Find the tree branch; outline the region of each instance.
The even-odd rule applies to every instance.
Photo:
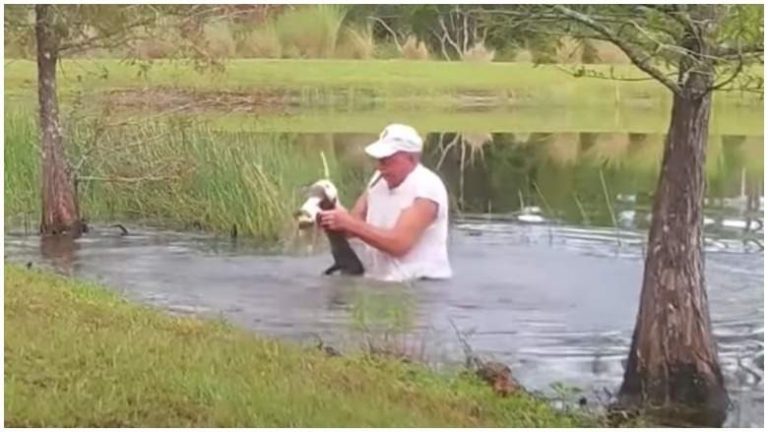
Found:
[[[682,26],[683,28],[695,33],[695,29],[690,21],[687,17],[683,17],[682,13],[679,9],[677,5],[671,5],[667,6],[663,5],[640,5],[639,8],[644,9],[651,11],[658,12],[672,19]]]
[[[756,43],[743,48],[739,46],[735,47],[725,47],[727,46],[716,47],[713,51],[713,56],[725,59],[734,58],[739,58],[745,56],[763,54],[764,52],[764,45],[761,43]]]
[[[86,49],[96,47],[101,40],[104,45],[100,46],[109,46],[113,44],[106,45],[108,40],[121,36],[120,40],[123,41],[129,38],[127,34],[129,29],[130,29],[151,24],[156,19],[156,15],[145,19],[134,22],[124,27],[115,30],[111,33],[96,35],[79,42],[63,43],[60,47],[60,52]]]
[[[637,78],[617,76],[613,67],[610,68],[607,76],[602,72],[589,68],[584,65],[571,69],[558,65],[552,65],[556,68],[575,77],[584,77],[602,79],[615,81],[636,82],[658,80],[654,77],[637,77]],[[677,72],[671,73],[665,75],[669,77],[673,77],[677,75]]]
[[[443,17],[441,16],[438,21],[439,21],[440,25],[443,30],[445,36],[446,36],[447,40],[454,48],[458,54],[460,59],[462,55],[463,54],[460,47],[457,44],[450,36],[450,33],[445,24]]]
[[[567,18],[586,26],[601,34],[609,41],[622,50],[636,66],[656,79],[676,94],[681,94],[682,92],[678,84],[664,75],[661,71],[650,64],[649,60],[651,56],[641,59],[639,53],[624,41],[614,36],[610,30],[602,24],[597,22],[588,16],[561,5],[554,5],[555,9]]]
[[[731,76],[726,79],[720,83],[712,86],[707,91],[715,91],[719,90],[723,88],[735,80],[737,76],[741,73],[744,65],[744,58],[741,54],[737,57],[739,61],[737,66]]]
[[[445,37],[447,36],[440,36],[437,31],[433,29],[432,32],[436,38],[438,38],[440,42],[441,46],[441,51],[446,61],[450,61],[451,59],[447,52],[445,42]]]
[[[398,51],[402,52],[402,48],[401,45],[398,40],[397,35],[392,28],[388,25],[381,19],[377,17],[373,16],[369,16],[368,18],[375,21],[379,22],[392,36],[394,40],[395,44],[398,49]]]

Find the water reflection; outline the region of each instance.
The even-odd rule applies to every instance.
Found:
[[[71,276],[76,272],[77,252],[81,248],[81,243],[69,236],[41,236],[39,245],[40,256],[50,262],[59,272]]]
[[[479,215],[515,216],[522,221],[542,221],[544,217],[551,222],[587,226],[645,229],[649,227],[652,198],[658,177],[665,136],[660,134],[617,133],[526,133],[438,132],[426,134],[424,163],[439,172],[448,186],[454,213],[463,216]],[[746,247],[762,248],[763,231],[763,136],[709,136],[706,165],[705,232],[742,239]],[[356,196],[373,167],[362,151],[364,146],[377,138],[374,134],[302,134],[299,140],[304,151],[314,148],[332,149],[342,166],[345,193]]]

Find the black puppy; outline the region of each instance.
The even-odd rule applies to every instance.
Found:
[[[338,197],[337,189],[330,180],[324,179],[316,182],[309,188],[307,199],[300,209],[296,211],[294,215],[298,220],[300,230],[314,226],[318,222],[319,210],[331,210],[337,207]],[[323,273],[329,275],[337,271],[349,275],[360,275],[364,273],[363,265],[349,243],[344,233],[325,229],[326,234],[329,241],[334,263]]]

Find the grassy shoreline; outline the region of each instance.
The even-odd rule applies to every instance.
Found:
[[[609,107],[587,110],[550,109],[541,107],[537,108],[491,108],[487,109],[446,111],[425,109],[411,111],[407,110],[386,109],[371,111],[347,111],[303,110],[289,116],[281,114],[267,114],[256,116],[235,113],[231,114],[215,113],[189,116],[198,120],[206,121],[213,129],[227,131],[318,133],[366,133],[374,135],[380,132],[381,125],[407,118],[409,123],[424,133],[455,131],[486,133],[622,133],[666,134],[669,126],[669,114],[672,107],[639,109],[620,109]],[[710,136],[723,135],[763,136],[763,118],[761,109],[758,116],[754,107],[720,107],[713,110],[709,130]]]
[[[200,73],[184,62],[156,61],[143,74],[141,69],[118,60],[71,59],[62,61],[59,71],[59,90],[65,98],[73,91],[142,88],[177,88],[233,92],[266,89],[297,91],[305,102],[328,99],[341,89],[347,90],[345,97],[353,99],[380,99],[384,104],[400,100],[420,100],[427,105],[462,104],[467,97],[493,97],[508,105],[584,106],[669,104],[671,97],[668,90],[654,80],[620,81],[602,79],[576,78],[562,69],[573,69],[568,65],[534,65],[530,63],[490,63],[384,60],[299,60],[237,59],[226,61],[224,72],[208,71]],[[27,60],[7,60],[5,67],[5,91],[12,96],[29,96],[36,88],[35,62]],[[763,106],[758,96],[729,92],[715,94],[715,104]],[[632,65],[589,65],[590,69],[625,78],[647,78],[645,74]],[[755,68],[756,73],[762,73],[762,68]]]
[[[255,146],[253,137],[241,133],[223,134],[199,124],[172,121],[146,122],[105,131],[95,140],[98,128],[87,121],[69,123],[67,138],[70,161],[85,161],[78,172],[82,215],[92,222],[138,220],[151,221],[155,225],[187,230],[202,230],[223,234],[237,232],[237,236],[252,238],[271,246],[296,231],[292,214],[303,198],[301,186],[310,184],[323,174],[320,151],[324,152],[334,182],[339,186],[345,205],[350,205],[365,180],[359,169],[343,168],[331,142],[316,146],[314,142],[305,143],[290,134],[259,136]],[[5,125],[5,179],[5,207],[6,227],[36,221],[41,210],[36,125],[32,114],[24,111],[6,112]]]
[[[439,374],[420,366],[363,357],[326,357],[319,352],[259,337],[220,322],[170,316],[144,306],[128,303],[100,286],[5,263],[5,426],[68,427],[128,426],[183,427],[208,426],[337,426],[451,426],[560,427],[596,425],[595,418],[555,411],[546,402],[526,396],[497,397],[490,388],[468,376]]]

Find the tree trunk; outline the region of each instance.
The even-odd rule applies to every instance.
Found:
[[[40,110],[39,118],[42,158],[42,216],[40,232],[45,235],[67,234],[79,237],[84,228],[79,215],[75,186],[68,168],[59,124],[56,87],[56,68],[58,56],[58,36],[54,33],[53,12],[50,5],[36,5],[36,28],[38,83],[38,93]]]
[[[655,196],[639,310],[624,378],[619,395],[620,407],[641,406],[669,421],[720,427],[725,420],[728,398],[718,362],[717,351],[712,335],[704,276],[702,209],[705,186],[705,149],[707,141],[712,92],[707,91],[712,76],[693,72],[688,76],[681,74],[682,93],[674,97],[670,125],[666,140],[660,177]]]

